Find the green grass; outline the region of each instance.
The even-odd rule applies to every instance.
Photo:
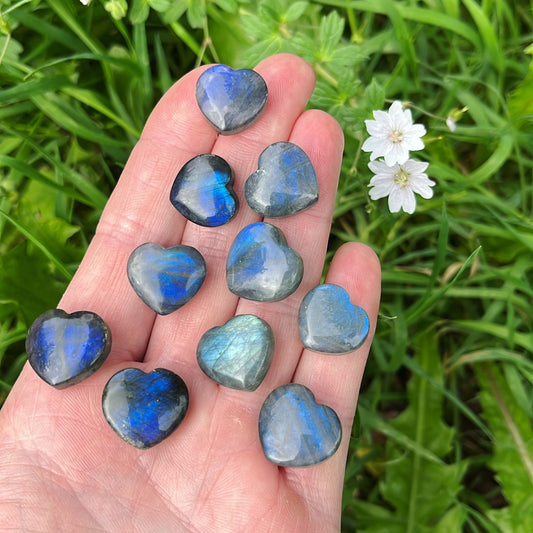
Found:
[[[528,532],[533,520],[533,433],[532,429],[533,339],[533,178],[533,5],[520,0],[328,0],[312,2],[223,0],[205,1],[132,0],[125,18],[114,19],[109,12],[127,6],[125,0],[82,5],[70,0],[3,0],[0,9],[0,400],[8,393],[25,360],[24,339],[28,326],[40,312],[55,306],[90,241],[103,206],[152,106],[173,81],[201,62],[222,61],[237,67],[250,67],[265,56],[282,50],[299,54],[314,66],[318,81],[311,105],[333,113],[345,130],[346,146],[329,254],[345,241],[362,240],[374,248],[383,265],[382,301],[377,334],[365,376],[349,454],[343,502],[343,531],[377,532]],[[415,215],[389,214],[385,199],[373,202],[368,198],[368,155],[360,151],[366,135],[363,120],[396,99],[410,103],[416,121],[426,124],[426,149],[418,155],[429,162],[428,174],[437,182],[432,200],[419,200]],[[453,111],[460,117],[453,133],[444,120]]]

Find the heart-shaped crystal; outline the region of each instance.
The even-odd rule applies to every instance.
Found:
[[[87,311],[80,311],[70,314],[60,309],[52,309],[39,316],[30,327],[26,340],[26,347],[29,363],[38,375],[47,383],[58,389],[62,389],[78,383],[92,374],[103,364],[111,349],[111,333],[107,325],[97,314]]]
[[[197,359],[200,367],[206,375],[218,383],[227,387],[240,390],[253,391],[260,385],[269,369],[274,351],[274,335],[269,325],[261,319],[253,315],[236,315],[222,326],[211,328],[201,338],[197,348]]]
[[[144,303],[157,313],[164,315],[171,313],[186,304],[198,291],[202,285],[206,275],[206,266],[203,257],[195,248],[184,245],[178,245],[166,249],[155,243],[145,243],[134,250],[130,256],[127,265],[127,274],[132,287]]]
[[[248,203],[253,210],[266,217],[281,217],[291,215],[306,209],[318,201],[319,190],[314,168],[307,154],[297,145],[287,142],[278,142],[267,147],[261,154],[258,161],[258,170],[249,177],[245,185],[245,196]]]
[[[280,466],[291,467],[310,466],[318,463],[328,458],[338,449],[342,435],[342,428],[338,417],[334,410],[327,406],[318,404],[312,392],[304,386],[299,384],[287,384],[279,387],[270,393],[262,406],[259,417],[259,434],[264,453],[268,460]]]
[[[136,368],[127,368],[115,374],[109,381],[104,388],[102,399],[102,407],[106,419],[114,431],[127,443],[138,448],[144,449],[152,447],[166,438],[177,428],[184,418],[188,409],[189,399],[188,390],[181,377],[166,369],[158,368],[148,373]]]
[[[238,200],[233,190],[233,173],[227,162],[219,156],[212,154],[203,154],[193,158],[184,165],[178,173],[171,188],[170,199],[173,206],[187,219],[201,226],[214,227],[222,225],[230,221],[238,211]]]
[[[261,115],[266,105],[268,92],[266,84],[262,77],[254,71],[249,69],[235,70],[225,65],[219,64],[211,67],[204,71],[197,81],[196,90],[196,98],[200,109],[215,130],[224,135],[239,133],[253,124]]]
[[[294,292],[301,282],[303,274],[303,262],[300,256],[288,246],[285,236],[278,228],[268,223],[258,222],[249,225],[242,229],[235,239],[229,251],[226,270],[227,283],[230,291],[244,298],[257,301],[270,302],[282,300]]]
[[[299,309],[298,320],[299,334],[304,347],[314,351],[336,354],[348,353],[358,348],[365,340],[369,332],[369,319],[364,309],[351,303],[350,298],[346,290],[338,285],[330,284],[323,284],[311,290],[304,298]]]

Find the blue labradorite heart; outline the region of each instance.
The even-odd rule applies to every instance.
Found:
[[[323,284],[311,290],[304,298],[299,309],[298,320],[299,333],[303,345],[310,350],[334,354],[340,354],[347,353],[356,349],[363,343],[369,332],[369,320],[366,312],[360,307],[351,303],[348,293],[344,288],[333,284]]]
[[[107,325],[97,314],[86,311],[81,311],[69,314],[60,309],[52,309],[39,316],[30,327],[26,340],[26,347],[29,363],[37,374],[47,383],[58,389],[63,389],[80,382],[95,372],[103,363],[111,350],[111,333]]]
[[[105,417],[113,430],[127,443],[138,448],[144,449],[152,447],[166,438],[177,428],[184,418],[188,409],[189,399],[188,390],[183,380],[179,376],[168,370],[159,368],[147,373],[135,368],[127,368],[117,373],[109,380],[104,389],[102,399],[102,406]]]
[[[267,459],[278,465],[286,467],[297,467],[314,465],[330,457],[339,447],[342,435],[342,428],[338,417],[334,410],[327,406],[317,403],[313,394],[308,388],[299,384],[288,384],[277,388],[267,397],[261,409],[259,417],[259,434],[262,447]]]
[[[193,158],[184,165],[177,175],[171,188],[170,197],[171,204],[185,217],[199,226],[214,227],[222,225],[230,221],[238,210],[238,200],[233,190],[233,174],[231,168],[225,160],[213,154],[203,154]]]
[[[231,292],[241,297],[255,301],[270,302],[282,300],[291,294],[298,288],[303,276],[303,262],[300,256],[288,246],[284,235],[278,228],[268,223],[258,222],[247,226],[237,235],[229,251],[226,269],[227,284]]]
[[[202,255],[194,248],[184,245],[178,245],[166,249],[155,243],[145,243],[134,250],[130,256],[127,265],[127,272],[129,280],[133,288],[142,301],[158,314],[166,315],[178,309],[184,305],[198,292],[204,281],[206,274],[206,266]]]
[[[314,169],[308,155],[298,146],[288,142],[278,142],[267,147],[260,156],[258,162],[258,170],[249,177],[245,185],[245,196],[248,203],[253,210],[266,217],[281,217],[291,215],[306,209],[318,201],[319,189]]]
[[[268,93],[266,83],[258,73],[250,69],[234,70],[225,65],[219,64],[209,68],[199,77],[196,87],[196,97],[200,110],[214,128],[223,135],[229,135],[239,133],[253,124],[261,115],[266,105]]]
[[[197,348],[197,359],[200,367],[206,375],[221,385],[238,390],[253,391],[261,384],[271,364],[274,351],[274,335],[269,325],[261,319],[253,315],[238,315],[219,327],[215,327],[207,331],[201,338]]]

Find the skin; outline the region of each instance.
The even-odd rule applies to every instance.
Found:
[[[297,308],[307,292],[321,281],[343,149],[343,134],[337,122],[325,112],[304,109],[316,83],[312,68],[299,57],[278,54],[265,60],[256,67],[270,88],[267,108],[257,124],[236,136],[218,136],[201,115],[194,98],[195,83],[205,66],[191,72],[178,81],[156,105],[106,207],[95,236],[75,276],[57,307],[66,311],[89,310],[98,313],[112,329],[113,349],[101,369],[82,383],[61,391],[46,385],[27,364],[0,412],[0,524],[2,531],[255,532],[321,533],[339,531],[344,468],[358,393],[377,318],[380,290],[380,265],[373,251],[359,243],[347,243],[336,252],[325,281],[345,287],[354,303],[367,310],[373,330],[362,347],[352,353],[336,357],[303,350],[297,331]],[[244,180],[257,168],[257,157],[271,142],[292,141],[308,154],[316,170],[320,189],[319,203],[296,215],[271,221],[285,233],[289,244],[304,258],[304,278],[298,290],[284,301],[264,304],[240,299],[228,291],[225,279],[225,259],[232,240],[243,226],[260,219],[243,201]],[[184,421],[170,437],[149,450],[139,450],[123,442],[106,423],[101,408],[102,389],[113,373],[130,366],[148,371],[162,366],[182,376],[189,389],[190,405]],[[260,446],[257,425],[259,411],[265,398],[274,387],[293,381],[312,389],[318,401],[335,409],[343,425],[343,438],[339,450],[328,460],[308,468],[281,468],[267,461]],[[196,363],[196,345],[206,329],[225,323],[232,315],[254,313],[271,324],[277,342],[273,363],[262,385],[252,393],[220,387],[205,376]],[[203,287],[187,305],[167,316],[158,316],[142,303],[128,283],[125,264],[132,250],[148,240],[167,247],[181,243],[196,247],[205,257],[208,272]],[[192,156],[212,152],[226,159],[235,172],[235,188],[242,207],[232,222],[217,228],[203,228],[186,221],[171,205],[167,195],[176,173]]]

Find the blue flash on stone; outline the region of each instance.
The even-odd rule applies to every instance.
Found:
[[[299,384],[288,384],[277,388],[267,397],[261,409],[259,417],[259,435],[264,454],[268,460],[278,465],[286,467],[298,467],[315,465],[330,457],[339,447],[342,436],[342,427],[339,419],[334,410],[327,406],[318,404],[312,392],[304,386]]]
[[[37,374],[48,384],[58,389],[63,389],[81,382],[100,368],[110,352],[111,346],[111,333],[107,325],[97,314],[87,311],[80,311],[70,314],[60,309],[52,309],[39,316],[30,327],[26,340],[26,347],[29,363]]]
[[[222,326],[212,328],[205,333],[200,340],[197,349],[197,359],[200,367],[206,375],[221,385],[238,390],[253,391],[260,385],[266,375],[271,364],[274,352],[274,336],[271,328],[265,321],[256,316],[248,314],[235,316]]]
[[[368,335],[370,326],[368,316],[364,309],[352,303],[346,289],[334,284],[323,284],[311,290],[304,298],[299,309],[298,320],[299,333],[303,345],[310,350],[333,354],[341,354],[350,352],[356,349],[364,342]]]
[[[202,256],[195,248],[184,245],[173,246],[166,249],[155,243],[145,243],[134,250],[130,256],[127,265],[127,272],[130,283],[137,294],[146,305],[159,314],[166,315],[178,309],[187,303],[200,289],[205,279],[206,273],[206,264]]]
[[[222,158],[213,154],[203,154],[193,158],[184,165],[178,173],[171,188],[170,199],[173,206],[186,218],[196,224],[208,227],[218,227],[228,222],[236,215],[238,208],[238,200],[233,190],[233,173],[228,163]]]
[[[258,161],[258,170],[249,177],[245,184],[245,196],[248,203],[253,210],[266,217],[283,217],[297,213],[311,206],[318,201],[319,193],[316,175],[312,164],[306,153],[297,145],[287,142],[278,142],[267,147],[261,154]]]
[[[282,300],[294,292],[300,284],[303,276],[303,262],[300,256],[288,246],[285,236],[278,228],[268,223],[258,222],[249,225],[242,229],[235,239],[229,251],[226,269],[226,277],[229,290],[243,298],[257,301],[270,302]]]
[[[224,135],[229,135],[241,132],[256,122],[264,110],[267,101],[268,91],[264,79],[255,71],[248,69],[235,70],[225,65],[219,64],[209,68],[202,73],[197,82],[195,94],[200,110],[215,130]]]
[[[102,406],[105,417],[111,427],[124,441],[133,446],[142,449],[150,448],[165,439],[180,425],[186,414],[189,402],[188,389],[180,376],[166,369],[159,368],[147,373],[135,368],[127,368],[115,374],[105,386],[102,398]]]

